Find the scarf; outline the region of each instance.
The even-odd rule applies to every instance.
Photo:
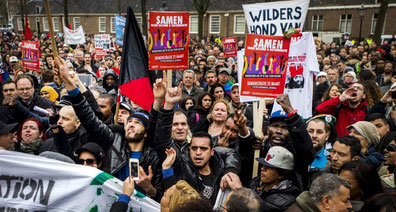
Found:
[[[30,154],[34,154],[34,150],[35,151],[42,145],[43,141],[41,138],[39,138],[35,140],[30,142],[26,142],[22,140],[21,143],[21,150],[26,153]]]

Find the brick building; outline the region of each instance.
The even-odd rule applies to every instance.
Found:
[[[344,32],[350,32],[352,38],[358,38],[360,31],[360,21],[362,20],[361,38],[365,38],[373,34],[380,3],[375,0],[311,0],[305,24],[305,31],[311,31],[320,36],[331,34],[339,35]],[[114,14],[126,15],[126,10],[127,6],[131,6],[134,10],[140,25],[142,20],[139,0],[68,0],[69,22],[73,29],[82,25],[86,34],[111,33],[115,33],[114,24]],[[242,8],[242,4],[253,3],[259,1],[247,0],[218,0],[212,2],[208,9],[204,17],[204,36],[233,36],[243,39],[247,31],[244,16]],[[48,32],[49,28],[42,0],[30,0],[27,6],[30,26],[33,31]],[[165,0],[167,11],[190,11],[190,34],[193,36],[198,34],[198,15],[191,0]],[[55,32],[63,32],[64,19],[63,8],[63,0],[50,0],[50,4]],[[383,35],[389,35],[396,34],[396,0],[390,0]],[[147,0],[146,11],[159,11],[161,7],[161,3],[157,0]],[[14,25],[15,31],[23,31],[21,15],[14,16]]]

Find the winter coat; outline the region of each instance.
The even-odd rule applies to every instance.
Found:
[[[53,104],[54,103],[45,98],[43,98],[35,94],[34,95],[32,99],[29,104],[26,104],[19,96],[17,99],[21,104],[27,108],[32,112],[38,115],[42,116],[46,116],[46,114],[39,112],[34,110],[34,106],[41,107],[39,108],[46,109],[51,108]]]
[[[299,195],[296,199],[296,202],[290,207],[286,210],[284,211],[287,212],[321,212],[319,208],[317,207],[315,203],[309,195],[308,191],[305,191]]]

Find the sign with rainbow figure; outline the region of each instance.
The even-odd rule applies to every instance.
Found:
[[[290,39],[280,36],[268,36],[248,34],[246,40],[246,44],[244,60],[244,65],[242,73],[241,91],[242,95],[258,97],[275,97],[280,94],[283,94],[287,67],[288,56],[290,44]]]
[[[149,70],[163,70],[186,69],[188,68],[188,53],[189,31],[189,13],[183,12],[149,12],[149,32],[148,36],[149,64]]]

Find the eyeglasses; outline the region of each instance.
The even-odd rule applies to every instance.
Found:
[[[385,149],[389,152],[396,152],[396,145],[392,144],[389,144]]]
[[[86,162],[87,165],[92,165],[97,161],[94,159],[85,159],[87,160],[82,159],[78,159],[76,162],[78,163],[76,164],[81,164],[82,165]]]
[[[17,88],[18,91],[28,91],[32,89],[34,87],[31,87],[27,88]]]
[[[6,93],[7,92],[14,92],[16,90],[14,89],[5,89],[2,91]]]
[[[364,87],[358,86],[352,86],[353,88],[358,90],[363,91],[364,89]]]

